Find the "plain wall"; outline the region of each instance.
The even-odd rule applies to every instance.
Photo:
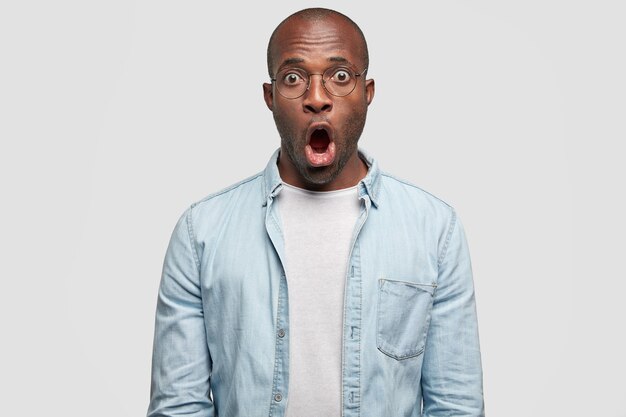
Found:
[[[310,2],[92,1],[5,1],[0,7],[0,151],[1,205],[0,379],[3,415],[120,416],[146,415],[156,296],[165,249],[177,217],[194,201],[262,169],[280,140],[263,100],[261,84],[268,80],[264,53],[271,30],[288,14],[311,5],[333,7],[351,17],[364,29],[372,58],[368,76],[376,80],[376,93],[360,143],[388,171],[416,184],[455,206],[464,222],[472,254],[484,372],[486,411],[489,416],[625,417],[624,378],[626,371],[624,240],[626,230],[623,150],[626,85],[624,2],[614,1],[504,1],[370,2]]]

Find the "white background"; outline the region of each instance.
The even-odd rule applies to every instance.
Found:
[[[378,159],[382,168],[421,186],[456,207],[464,223],[472,253],[484,371],[486,410],[489,416],[626,417],[625,253],[624,142],[626,9],[622,1],[487,1],[377,2],[281,2],[119,1],[63,1],[6,1],[0,7],[0,168],[1,188],[0,387],[2,416],[145,416],[148,400],[154,312],[163,256],[176,219],[191,202],[262,169],[279,141],[271,116],[262,99],[261,83],[267,80],[264,51],[271,31],[288,13],[313,5],[330,6],[351,16],[361,26],[369,42],[371,64],[368,75],[376,80],[376,94],[360,144]]]

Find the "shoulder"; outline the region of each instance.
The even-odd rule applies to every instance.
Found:
[[[404,203],[404,205],[414,206],[419,209],[428,208],[432,210],[444,213],[449,213],[454,211],[452,206],[441,198],[409,181],[383,171],[380,175],[381,185],[386,194],[385,198],[391,200],[392,204],[397,203]]]
[[[259,172],[220,190],[207,195],[191,204],[186,211],[190,220],[194,223],[199,220],[214,219],[219,219],[223,214],[242,206],[248,206],[257,205],[261,207],[263,200],[263,172]]]
[[[260,184],[263,179],[263,172],[260,172],[241,180],[218,191],[212,193],[195,202],[191,206],[192,208],[205,206],[232,197],[232,196],[242,192],[249,192],[259,187]]]

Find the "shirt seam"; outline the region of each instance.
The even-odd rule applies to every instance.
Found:
[[[451,217],[449,222],[449,226],[444,245],[442,252],[438,260],[438,268],[441,267],[445,257],[447,254],[452,235],[457,223],[457,217],[456,212],[454,208],[450,207],[451,213]]]
[[[194,261],[197,269],[198,275],[200,274],[200,266],[199,257],[195,243],[195,235],[193,229],[192,220],[192,216],[193,204],[187,211],[186,219],[188,235],[190,245]]]

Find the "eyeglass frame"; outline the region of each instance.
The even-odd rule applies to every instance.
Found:
[[[352,71],[349,67],[339,65],[340,66],[334,66],[329,67],[322,73],[310,73],[303,69],[298,67],[292,68],[284,68],[277,72],[274,78],[270,78],[272,84],[278,80],[275,78],[280,72],[291,69],[293,70],[295,69],[300,70],[306,74],[308,81],[306,89],[299,96],[295,97],[288,97],[281,93],[280,89],[276,86],[278,93],[283,97],[290,100],[297,99],[303,96],[310,89],[311,83],[311,75],[320,75],[322,78],[322,85],[325,91],[329,94],[335,97],[345,97],[351,94],[355,89],[357,84],[356,79],[352,90],[346,94],[342,95],[338,95],[331,92],[326,88],[324,77],[324,74],[328,71],[332,69],[339,69],[343,68]],[[354,72],[354,76],[357,77],[364,75],[367,72],[368,68],[366,67],[359,73]]]

